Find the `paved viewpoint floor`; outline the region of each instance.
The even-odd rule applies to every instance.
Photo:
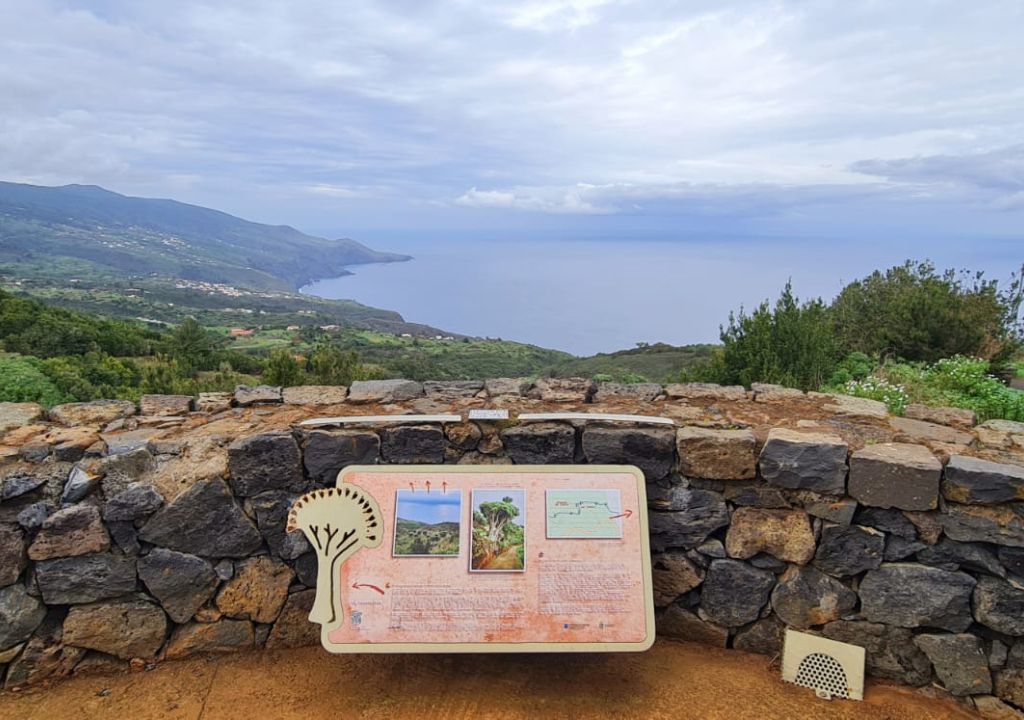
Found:
[[[0,718],[39,720],[94,718],[240,720],[271,719],[392,720],[440,718],[471,720],[498,718],[578,718],[679,719],[861,718],[873,720],[920,720],[974,717],[951,701],[926,698],[910,690],[884,685],[869,686],[864,703],[817,700],[810,691],[782,683],[767,658],[683,643],[659,642],[650,652],[636,655],[513,655],[331,656],[317,647],[168,662],[147,673],[72,678],[45,689],[0,694]]]

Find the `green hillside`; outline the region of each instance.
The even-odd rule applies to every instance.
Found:
[[[350,239],[329,240],[308,235],[288,226],[274,226],[246,221],[223,212],[170,200],[129,197],[94,186],[75,185],[48,187],[0,182],[0,273],[57,278],[78,274],[92,279],[122,277],[126,274],[152,275],[241,286],[266,290],[295,290],[314,279],[344,275],[346,265],[407,260],[408,256],[378,252]]]
[[[633,382],[648,381],[655,382],[676,381],[682,369],[690,369],[710,358],[714,345],[704,344],[674,346],[662,343],[641,344],[636,348],[609,353],[602,353],[588,357],[569,359],[558,364],[553,370],[553,374],[560,377],[578,376],[607,379],[622,382]]]

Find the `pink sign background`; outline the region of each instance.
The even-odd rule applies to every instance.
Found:
[[[339,584],[346,622],[325,637],[325,645],[395,644],[648,643],[653,636],[646,537],[646,514],[637,475],[629,471],[505,472],[416,472],[349,468],[343,481],[361,487],[378,502],[385,524],[383,541],[377,548],[359,550],[341,567]],[[521,489],[525,491],[525,571],[471,572],[472,490]],[[431,493],[462,493],[458,557],[393,557],[397,489],[426,493],[429,482]],[[547,539],[546,490],[619,490],[622,537],[614,539]]]

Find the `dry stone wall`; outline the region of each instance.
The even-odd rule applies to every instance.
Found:
[[[242,388],[232,395],[148,396],[139,404],[109,401],[55,407],[0,406],[0,499],[0,676],[6,689],[78,672],[130,667],[202,653],[316,644],[318,627],[307,622],[316,580],[316,561],[302,533],[285,534],[287,510],[300,493],[330,484],[347,465],[379,463],[634,464],[647,476],[654,595],[659,635],[772,655],[779,652],[784,627],[801,629],[866,647],[868,674],[911,685],[939,684],[955,695],[992,695],[1024,708],[1024,425],[997,421],[977,426],[964,411],[913,407],[906,418],[890,418],[874,403],[763,386],[749,390],[703,385],[596,385],[586,380],[498,380],[459,383],[395,381],[354,383],[352,388]],[[305,429],[297,423],[313,416],[465,411],[474,407],[510,407],[513,421],[397,424],[321,429]],[[661,415],[675,420],[675,426],[513,420],[518,412],[561,409]]]

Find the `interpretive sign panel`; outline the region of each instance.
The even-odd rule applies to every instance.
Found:
[[[655,636],[644,477],[632,466],[352,466],[341,472],[336,487],[311,493],[298,500],[289,517],[289,528],[304,530],[319,559],[318,593],[310,620],[321,624],[321,643],[332,652],[640,651],[649,648]]]

